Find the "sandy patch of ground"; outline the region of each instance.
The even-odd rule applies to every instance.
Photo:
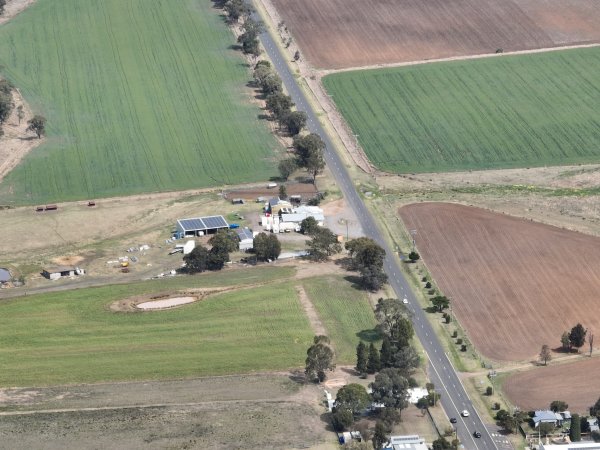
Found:
[[[172,297],[165,299],[146,302],[140,303],[136,305],[137,308],[143,310],[151,310],[166,309],[180,306],[188,304],[196,301],[198,299],[196,297],[188,296],[186,297]]]
[[[38,139],[30,132],[25,131],[28,126],[27,121],[33,117],[33,113],[22,97],[17,88],[13,92],[13,102],[15,106],[10,116],[3,126],[4,134],[0,139],[0,181],[19,163],[26,154],[42,143],[45,139]],[[17,115],[17,106],[23,105],[24,117],[20,122]]]
[[[33,4],[37,0],[8,0],[5,8],[4,13],[0,18],[0,25],[8,21],[14,17],[28,7]]]
[[[67,266],[71,265],[75,265],[85,260],[85,258],[81,256],[77,255],[70,255],[66,256],[62,256],[58,257],[52,259],[52,262],[58,265],[65,265]]]
[[[335,233],[350,239],[356,238],[364,235],[361,225],[353,210],[347,205],[347,204],[344,198],[320,205],[324,212],[326,219],[326,223],[325,225]]]

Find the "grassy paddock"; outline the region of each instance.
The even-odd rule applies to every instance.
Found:
[[[333,74],[323,79],[325,87],[332,96],[371,160],[381,169],[398,173],[537,166],[597,162],[599,156],[600,118],[600,47],[526,55],[430,64],[407,67]]]
[[[156,0],[38,0],[35,4],[0,29],[0,65],[3,73],[19,88],[35,112],[47,116],[47,142],[29,155],[0,185],[0,202],[34,203],[121,195],[152,191],[173,190],[264,180],[275,173],[273,157],[278,144],[258,118],[261,110],[250,102],[251,92],[245,86],[249,77],[246,65],[239,53],[229,48],[234,39],[209,0],[160,1]]]
[[[360,339],[368,342],[378,340],[379,336],[373,331],[376,322],[373,310],[370,305],[367,294],[352,287],[351,283],[338,276],[325,276],[327,277],[312,278],[305,281],[303,285],[313,304],[335,347],[338,364],[356,364],[356,347]]]
[[[140,313],[113,313],[106,308],[111,302],[128,296],[179,288],[251,283],[259,279],[266,280],[285,277],[294,271],[289,269],[262,270],[258,269],[162,281],[84,289],[39,295],[0,302],[0,386],[25,386],[121,380],[173,378],[284,369],[303,365],[305,353],[313,334],[291,282],[280,282],[223,293],[193,304],[171,310]]]

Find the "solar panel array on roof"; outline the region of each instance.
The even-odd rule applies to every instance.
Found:
[[[187,231],[207,230],[214,229],[223,228],[227,228],[230,226],[228,224],[222,216],[210,216],[206,217],[183,219],[179,219],[178,221],[182,228]]]
[[[223,216],[212,216],[208,217],[202,217],[201,219],[205,224],[207,229],[221,228],[225,228],[229,227]]]

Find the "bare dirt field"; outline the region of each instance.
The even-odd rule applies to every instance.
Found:
[[[478,1],[474,0],[429,1],[407,0],[396,1],[378,0],[367,1],[351,0],[311,0],[303,2],[288,0],[272,0],[298,44],[303,54],[314,67],[331,69],[489,53],[493,53],[499,48],[508,51],[553,47],[570,44],[597,42],[600,38],[600,5],[594,0],[548,1],[518,0],[498,2],[491,0]]]
[[[216,377],[181,381],[124,383],[23,389],[0,390],[0,434],[5,447],[15,449],[38,448],[54,449],[69,448],[113,448],[117,441],[120,448],[183,448],[194,449],[217,448],[286,448],[321,446],[335,438],[327,430],[320,416],[325,411],[319,404],[322,394],[316,386],[299,384],[291,373],[247,376]]]
[[[574,363],[553,365],[523,372],[516,373],[510,376],[504,381],[503,390],[513,404],[525,410],[546,409],[553,400],[561,399],[567,402],[571,412],[588,414],[590,406],[594,404],[600,395],[597,391],[590,393],[591,388],[590,380],[597,380],[600,375],[600,358],[587,358]]]
[[[279,196],[279,183],[278,186],[274,188],[266,188],[268,187],[241,189],[227,191],[226,198],[229,199],[240,198],[246,200],[254,201],[259,197],[271,198]],[[286,191],[288,195],[302,195],[304,199],[309,199],[315,196],[317,192],[315,185],[311,183],[285,183],[286,187]]]
[[[594,269],[600,262],[600,240],[594,237],[479,209],[456,204],[427,202],[403,206],[399,212],[406,228],[417,230],[416,246],[442,292],[452,298],[453,310],[473,343],[484,356],[499,361],[515,361],[534,359],[544,343],[558,348],[562,332],[580,322],[591,329],[600,326],[600,316],[589,313],[596,307],[600,277]]]

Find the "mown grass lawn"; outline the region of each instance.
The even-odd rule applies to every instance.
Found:
[[[251,100],[252,91],[246,87],[249,77],[244,58],[229,46],[236,41],[209,0],[203,0],[38,0],[30,8],[0,28],[0,69],[21,91],[35,112],[47,117],[47,142],[31,153],[0,185],[0,204],[53,202],[154,191],[173,190],[264,180],[275,174],[274,152],[279,146],[259,116],[260,110]]]
[[[600,155],[600,47],[515,56],[506,56],[476,60],[435,63],[388,69],[348,72],[330,75],[322,79],[327,90],[331,94],[371,161],[381,169],[397,173],[540,166],[598,162]]]
[[[242,288],[212,296],[200,302],[169,310],[138,313],[112,313],[106,306],[115,300],[144,293],[204,286],[238,285],[286,278],[293,274],[293,269],[254,268],[244,271],[235,271],[125,285],[118,285],[37,295],[0,302],[0,386],[29,386],[121,380],[161,379],[278,370],[304,366],[305,353],[314,335],[290,281],[276,281],[264,285]]]
[[[339,276],[327,276],[307,279],[303,284],[304,288],[313,304],[335,348],[338,364],[356,364],[356,347],[361,339],[368,343],[380,338],[374,330],[377,323],[367,295],[364,291],[356,290],[350,282]]]

